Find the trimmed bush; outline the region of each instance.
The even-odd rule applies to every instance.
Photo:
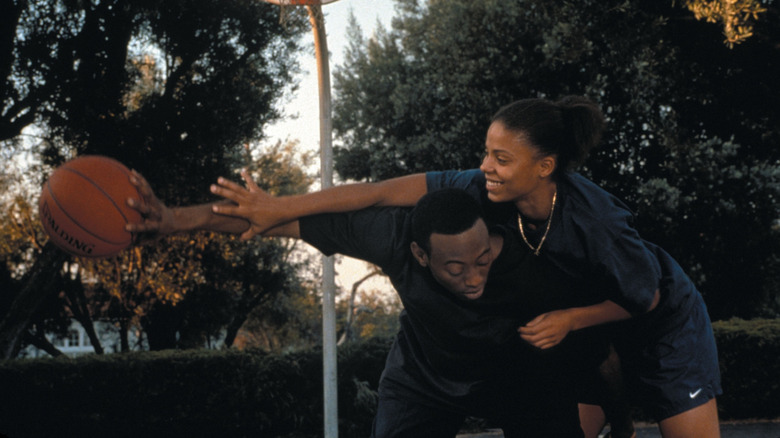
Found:
[[[73,359],[26,359],[0,362],[0,433],[12,438],[52,436],[65,437],[215,437],[277,437],[302,438],[322,436],[322,350],[314,349],[275,356],[259,351],[170,351],[90,356]],[[714,323],[725,394],[718,399],[722,419],[778,418],[780,413],[780,320],[733,320]],[[346,438],[368,436],[376,407],[378,382],[392,340],[377,339],[339,348],[339,435]]]
[[[765,319],[749,320],[734,319],[712,323],[718,347],[724,394],[718,401],[721,417],[725,419],[774,418],[780,417],[780,319]]]
[[[55,436],[168,437],[314,437],[322,435],[322,356],[319,349],[272,356],[259,351],[180,351],[150,352],[81,357],[76,359],[38,359],[0,362],[0,432],[12,438]],[[377,340],[342,349],[339,353],[339,401],[343,419],[340,424],[345,436],[366,436],[375,411],[376,387],[390,343],[386,340]]]

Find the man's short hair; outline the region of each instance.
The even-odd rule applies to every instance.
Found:
[[[430,254],[430,236],[434,233],[449,235],[459,234],[472,228],[478,219],[484,219],[481,207],[477,200],[462,189],[447,188],[428,193],[419,200],[411,214],[411,234],[413,241]]]

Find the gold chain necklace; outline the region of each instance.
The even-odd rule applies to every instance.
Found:
[[[557,195],[557,187],[552,198],[552,204],[550,213],[548,217],[545,231],[540,241],[539,245],[535,248],[528,240],[525,235],[520,212],[518,212],[518,226],[522,237],[527,246],[534,252],[534,255],[538,256],[541,248],[547,236],[550,229],[553,214],[556,203]]]

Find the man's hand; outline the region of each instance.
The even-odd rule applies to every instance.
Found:
[[[556,310],[538,316],[529,322],[524,326],[518,329],[521,338],[530,344],[541,349],[547,349],[558,345],[568,334],[574,327],[574,323],[567,310]]]
[[[140,199],[130,198],[126,200],[127,204],[141,214],[143,221],[139,223],[131,223],[126,225],[126,230],[137,235],[138,242],[153,241],[172,233],[175,232],[175,221],[173,211],[157,198],[148,182],[136,170],[131,171],[130,181],[138,190]]]
[[[248,220],[250,224],[249,228],[241,234],[241,240],[247,240],[266,231],[271,228],[286,222],[282,214],[284,208],[280,199],[269,194],[258,187],[251,177],[246,169],[240,173],[246,184],[246,188],[224,178],[218,178],[218,185],[211,185],[211,192],[232,202],[216,204],[211,208],[214,213]]]

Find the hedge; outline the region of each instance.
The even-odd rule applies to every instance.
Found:
[[[734,319],[712,323],[717,342],[724,394],[718,400],[721,419],[780,418],[780,319],[765,319],[749,320]]]
[[[0,362],[0,433],[12,438],[53,436],[94,437],[313,437],[322,434],[322,356],[319,348],[280,355],[272,355],[257,351],[171,351],[87,356],[74,359],[52,358]],[[389,340],[374,340],[369,342],[344,348],[339,353],[339,405],[343,418],[339,424],[345,436],[363,436],[370,427],[376,404],[375,393],[365,388],[376,388],[389,346]]]
[[[52,436],[65,437],[215,437],[317,437],[322,435],[322,357],[319,349],[276,355],[255,351],[171,351],[88,356],[74,359],[24,359],[0,362],[0,433],[12,438]],[[725,393],[719,400],[722,419],[780,418],[780,320],[732,320],[713,324],[718,344]],[[376,403],[376,388],[391,340],[378,339],[340,348],[338,365],[340,433],[342,437],[368,437]]]

